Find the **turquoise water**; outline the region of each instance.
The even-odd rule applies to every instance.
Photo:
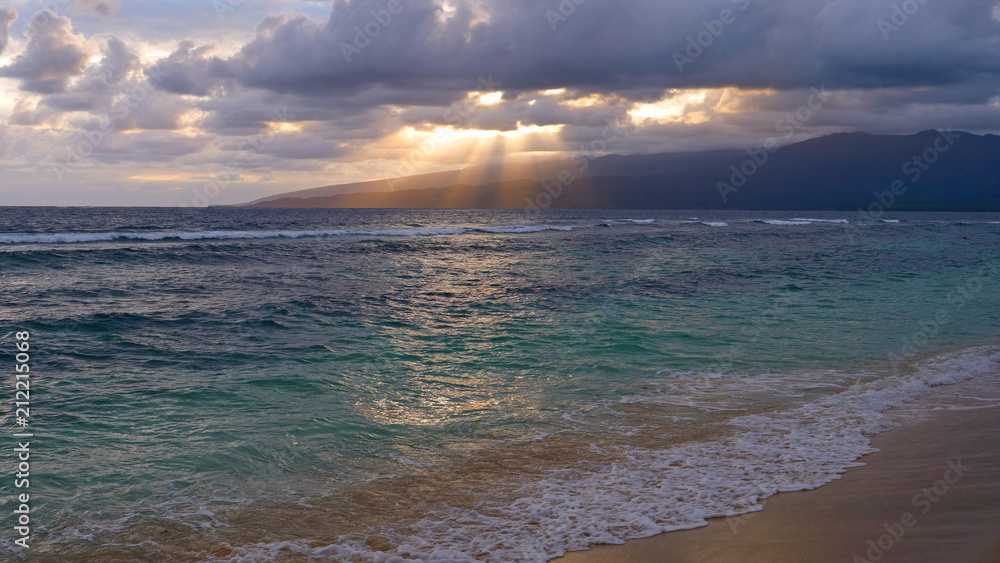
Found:
[[[913,394],[913,383],[942,383],[995,370],[1000,332],[1000,214],[896,214],[897,223],[858,224],[850,214],[807,212],[569,212],[439,211],[59,209],[5,208],[0,216],[0,345],[13,363],[13,331],[31,331],[34,558],[81,560],[265,560],[309,556],[325,559],[545,560],[568,549],[699,524],[708,515],[749,510],[772,491],[819,486],[867,451],[867,436],[881,428],[879,413]],[[740,428],[772,428],[809,470],[726,466]],[[711,483],[669,470],[696,459],[715,460]],[[738,457],[780,460],[771,443],[756,443]],[[828,425],[803,434],[797,412]],[[12,478],[0,482],[5,506],[13,507]],[[3,403],[3,427],[14,433],[10,400]],[[642,503],[653,485],[665,495]],[[3,548],[18,556],[7,535]]]

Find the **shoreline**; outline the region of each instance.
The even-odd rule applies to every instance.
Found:
[[[622,545],[601,545],[551,560],[560,563],[663,562],[707,562],[838,561],[854,563],[940,561],[975,563],[996,563],[1000,558],[1000,387],[992,376],[987,384],[972,382],[947,385],[891,414],[902,425],[872,437],[872,445],[880,450],[858,460],[866,465],[847,470],[838,480],[810,491],[778,494],[764,501],[764,510],[735,517],[711,519],[707,526],[631,540]]]

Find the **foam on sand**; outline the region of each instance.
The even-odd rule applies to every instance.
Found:
[[[718,546],[723,543],[728,554],[752,553],[758,561],[900,561],[1000,561],[1000,543],[995,535],[1000,516],[1000,475],[995,470],[1000,464],[1000,376],[995,374],[948,386],[889,414],[904,426],[873,438],[873,445],[882,450],[864,458],[865,467],[859,467],[811,495],[784,495],[768,500],[763,514],[716,521],[701,530],[628,541],[625,547],[605,546],[570,554],[562,563],[601,563],[609,561],[720,561]],[[900,525],[904,509],[916,520],[914,526]],[[942,495],[929,497],[922,493],[935,486]]]
[[[994,373],[1000,366],[1000,346],[967,349],[921,362],[912,373],[854,384],[842,392],[776,412],[739,416],[726,423],[727,432],[713,440],[689,442],[663,447],[591,446],[618,449],[620,461],[612,466],[580,464],[566,469],[550,470],[539,480],[521,485],[514,500],[483,494],[475,508],[446,507],[428,513],[423,520],[405,529],[371,530],[396,547],[390,552],[376,551],[355,536],[321,547],[309,542],[284,542],[241,547],[234,557],[267,558],[294,553],[309,557],[394,561],[475,561],[487,556],[492,561],[545,561],[564,552],[677,530],[705,526],[708,518],[738,515],[763,509],[760,501],[777,493],[815,489],[838,478],[846,469],[860,465],[857,459],[874,451],[870,437],[897,425],[886,411],[929,394],[934,386],[959,382]]]

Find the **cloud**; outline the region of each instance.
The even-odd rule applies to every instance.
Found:
[[[137,132],[109,135],[106,140],[94,149],[92,158],[97,161],[110,164],[127,162],[140,163],[159,163],[163,164],[175,161],[179,157],[196,153],[203,149],[210,139],[205,136],[186,136],[174,135],[161,131],[137,131]]]
[[[657,0],[611,0],[574,5],[574,11],[553,27],[547,14],[561,10],[558,1],[508,0],[484,3],[491,16],[484,22],[468,2],[458,4],[449,12],[436,3],[404,1],[402,11],[389,19],[385,1],[337,2],[326,24],[301,16],[268,16],[257,28],[255,37],[237,55],[220,61],[208,72],[200,60],[178,61],[178,68],[191,68],[183,74],[198,77],[177,93],[205,93],[213,79],[233,76],[247,86],[302,94],[346,95],[377,86],[411,91],[459,89],[479,75],[490,72],[502,77],[506,88],[517,91],[563,87],[624,94],[651,89],[738,86],[746,88],[796,89],[823,83],[832,88],[916,87],[962,83],[975,76],[1000,72],[992,5],[978,0],[925,4],[886,39],[878,22],[893,21],[893,1],[763,0],[731,0],[664,2]],[[677,53],[692,60],[680,72],[674,60]],[[361,51],[347,56],[344,45]],[[723,12],[732,23],[721,22]]]
[[[280,177],[283,184],[348,181],[389,176],[430,136],[436,135],[420,172],[466,165],[476,159],[570,153],[600,137],[609,120],[620,123],[627,133],[607,150],[626,153],[750,147],[775,134],[775,123],[807,102],[811,87],[824,87],[832,97],[784,143],[839,131],[902,133],[949,126],[981,132],[1000,131],[1000,31],[995,0],[927,2],[901,16],[894,7],[900,0],[607,0],[398,0],[399,10],[389,11],[391,0],[348,0],[291,4],[284,0],[246,1],[219,21],[209,2],[138,3],[119,13],[117,0],[76,0],[68,10],[75,20],[40,11],[25,43],[10,46],[16,57],[0,74],[20,81],[24,96],[5,105],[10,112],[4,134],[29,149],[26,163],[52,152],[69,138],[112,119],[111,133],[91,159],[101,164],[79,175],[136,167],[178,170],[201,176],[236,157],[245,139],[264,134],[271,140],[240,166],[254,177]],[[0,48],[17,13],[0,7]],[[4,166],[13,166],[21,150],[8,143]],[[274,108],[286,108],[292,124],[275,123]],[[113,35],[107,30],[121,22],[126,26]]]
[[[206,46],[196,47],[194,41],[182,41],[176,50],[165,59],[159,62],[154,66],[157,73],[165,76],[160,87],[167,91],[177,94],[185,94],[204,97],[209,95],[211,90],[221,86],[221,79],[227,75],[229,70],[218,58],[211,56],[215,46]]]
[[[6,4],[0,5],[0,55],[5,49],[9,40],[9,33],[11,25],[18,18],[18,14],[12,5],[4,3]]]
[[[65,91],[70,79],[82,74],[90,56],[90,52],[83,37],[73,33],[71,21],[67,18],[58,16],[51,12],[44,10],[32,17],[32,33],[24,52],[15,59],[10,65],[0,68],[0,76],[21,79],[21,90],[46,94]]]
[[[110,109],[114,97],[125,92],[137,75],[141,75],[142,66],[138,54],[130,48],[117,36],[108,36],[102,48],[102,57],[97,64],[88,65],[78,80],[60,92],[45,97],[41,104],[59,112],[86,111],[94,113],[105,113]]]

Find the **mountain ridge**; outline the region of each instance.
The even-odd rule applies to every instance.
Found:
[[[299,191],[281,194],[247,204],[255,207],[579,209],[639,209],[860,210],[931,211],[1000,211],[1000,136],[929,130],[909,135],[875,135],[861,132],[837,133],[769,150],[763,147],[747,150],[720,150],[653,154],[609,155],[591,159],[563,159],[502,167],[496,165],[474,166],[462,170]],[[360,185],[364,190],[345,191]]]

